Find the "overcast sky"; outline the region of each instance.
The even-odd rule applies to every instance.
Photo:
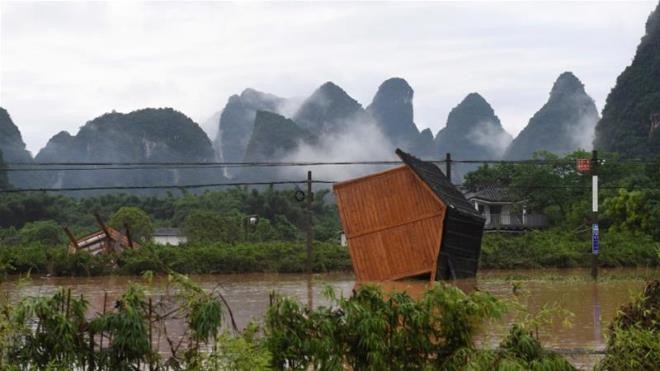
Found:
[[[448,112],[469,92],[480,92],[492,105],[507,131],[515,136],[546,100],[553,81],[562,71],[571,70],[581,79],[600,110],[619,73],[631,62],[648,14],[657,6],[657,1],[615,2],[397,3],[316,3],[126,2],[15,2],[0,0],[0,106],[7,108],[22,133],[29,150],[35,154],[55,134],[63,129],[75,134],[85,122],[112,110],[124,112],[146,107],[172,107],[188,115],[213,136],[216,130],[203,124],[213,114],[222,109],[229,96],[250,87],[285,97],[305,97],[326,80],[335,82],[366,107],[382,81],[392,76],[404,77],[414,89],[415,120],[420,129],[430,127],[435,135],[445,124]]]

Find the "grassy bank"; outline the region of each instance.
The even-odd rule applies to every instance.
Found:
[[[498,234],[486,234],[483,239],[480,266],[484,268],[507,269],[549,267],[563,268],[578,267],[588,267],[591,263],[591,245],[590,234],[578,234],[571,232],[553,230],[551,231],[535,231],[520,235]],[[600,253],[599,260],[602,267],[655,267],[660,265],[660,243],[645,235],[628,233],[607,233],[602,234],[600,245]]]
[[[274,241],[254,243],[201,243],[182,246],[160,246],[148,245],[140,249],[128,251],[119,256],[91,256],[85,253],[69,256],[65,246],[45,246],[39,243],[0,246],[0,274],[14,274],[30,272],[37,274],[70,275],[138,274],[148,270],[161,274],[170,270],[185,273],[232,273],[265,272],[295,273],[304,271],[306,258],[305,243]],[[486,234],[482,243],[481,268],[508,269],[588,267],[591,263],[590,238],[573,233],[556,231],[540,231],[520,235]],[[601,243],[600,263],[604,267],[660,267],[660,243],[646,236],[623,233],[604,233]],[[347,249],[334,243],[314,242],[313,272],[351,271],[351,262]]]
[[[226,273],[271,272],[292,273],[303,272],[305,268],[306,252],[304,243],[292,242],[266,242],[262,243],[218,244],[205,244],[181,246],[161,246],[147,245],[142,248],[125,252],[119,256],[92,256],[84,252],[74,255],[68,255],[65,246],[46,247],[39,244],[5,246],[0,248],[0,274],[14,274],[30,272],[34,274],[71,275],[140,274],[146,271],[164,273],[172,270],[183,273]],[[343,271],[352,269],[347,250],[336,244],[316,242],[313,246],[314,252],[312,268],[314,272]]]

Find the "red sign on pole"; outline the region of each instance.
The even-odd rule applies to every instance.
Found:
[[[591,171],[590,170],[591,160],[589,159],[577,159],[577,168],[578,172],[586,173]]]

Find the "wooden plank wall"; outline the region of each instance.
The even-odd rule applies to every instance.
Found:
[[[383,172],[337,184],[334,187],[341,220],[347,239],[357,281],[373,281],[394,280],[429,273],[433,279],[442,235],[445,206],[436,199],[408,167],[402,166]]]

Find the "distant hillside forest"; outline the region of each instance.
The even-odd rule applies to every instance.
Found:
[[[107,194],[85,197],[73,197],[41,192],[4,193],[0,195],[0,275],[22,273],[65,275],[140,274],[146,271],[166,273],[173,269],[183,273],[298,272],[304,271],[306,259],[305,244],[307,220],[306,194],[299,190],[278,190],[272,187],[256,189],[235,187],[196,194],[178,191],[157,196],[126,194]],[[465,176],[465,190],[489,188],[505,190],[517,205],[525,205],[530,212],[539,212],[547,216],[549,224],[546,228],[521,234],[486,233],[483,239],[480,262],[482,268],[586,267],[591,261],[591,175],[575,172],[575,159],[587,157],[587,152],[575,152],[563,158],[546,152],[542,157],[543,163],[505,163],[481,167]],[[647,162],[622,160],[617,156],[604,156],[598,169],[601,181],[601,264],[606,267],[629,266],[654,267],[660,265],[660,159]],[[351,265],[347,249],[340,245],[341,226],[336,206],[328,189],[316,189],[311,206],[314,242],[312,268],[316,272],[349,270]],[[93,214],[97,213],[111,226],[122,231],[128,222],[133,238],[144,246],[116,255],[67,254],[68,239],[62,228],[67,225],[77,237],[100,229]],[[156,227],[175,227],[189,240],[181,246],[156,246],[150,238]],[[247,222],[252,217],[259,219],[255,225]]]
[[[149,232],[158,227],[176,227],[185,232],[192,241],[213,242],[235,242],[243,239],[245,217],[255,214],[259,219],[257,225],[247,230],[248,241],[278,240],[283,241],[303,240],[306,223],[306,202],[300,201],[295,190],[276,190],[269,188],[260,190],[237,187],[224,191],[216,191],[199,194],[185,194],[158,196],[141,196],[126,194],[108,194],[91,197],[80,198],[42,193],[18,193],[1,195],[0,203],[0,235],[4,235],[5,242],[11,242],[13,236],[21,236],[21,231],[39,229],[44,230],[44,242],[61,243],[68,241],[61,227],[68,226],[77,236],[100,229],[93,214],[98,213],[107,223],[114,214],[122,208],[134,209],[148,218]],[[328,201],[328,190],[320,190],[315,193],[312,205],[315,238],[320,241],[338,241],[340,227],[335,205]],[[33,238],[22,236],[27,243]],[[39,233],[35,233],[37,241],[41,238]],[[123,229],[123,224],[118,224],[118,229]]]

